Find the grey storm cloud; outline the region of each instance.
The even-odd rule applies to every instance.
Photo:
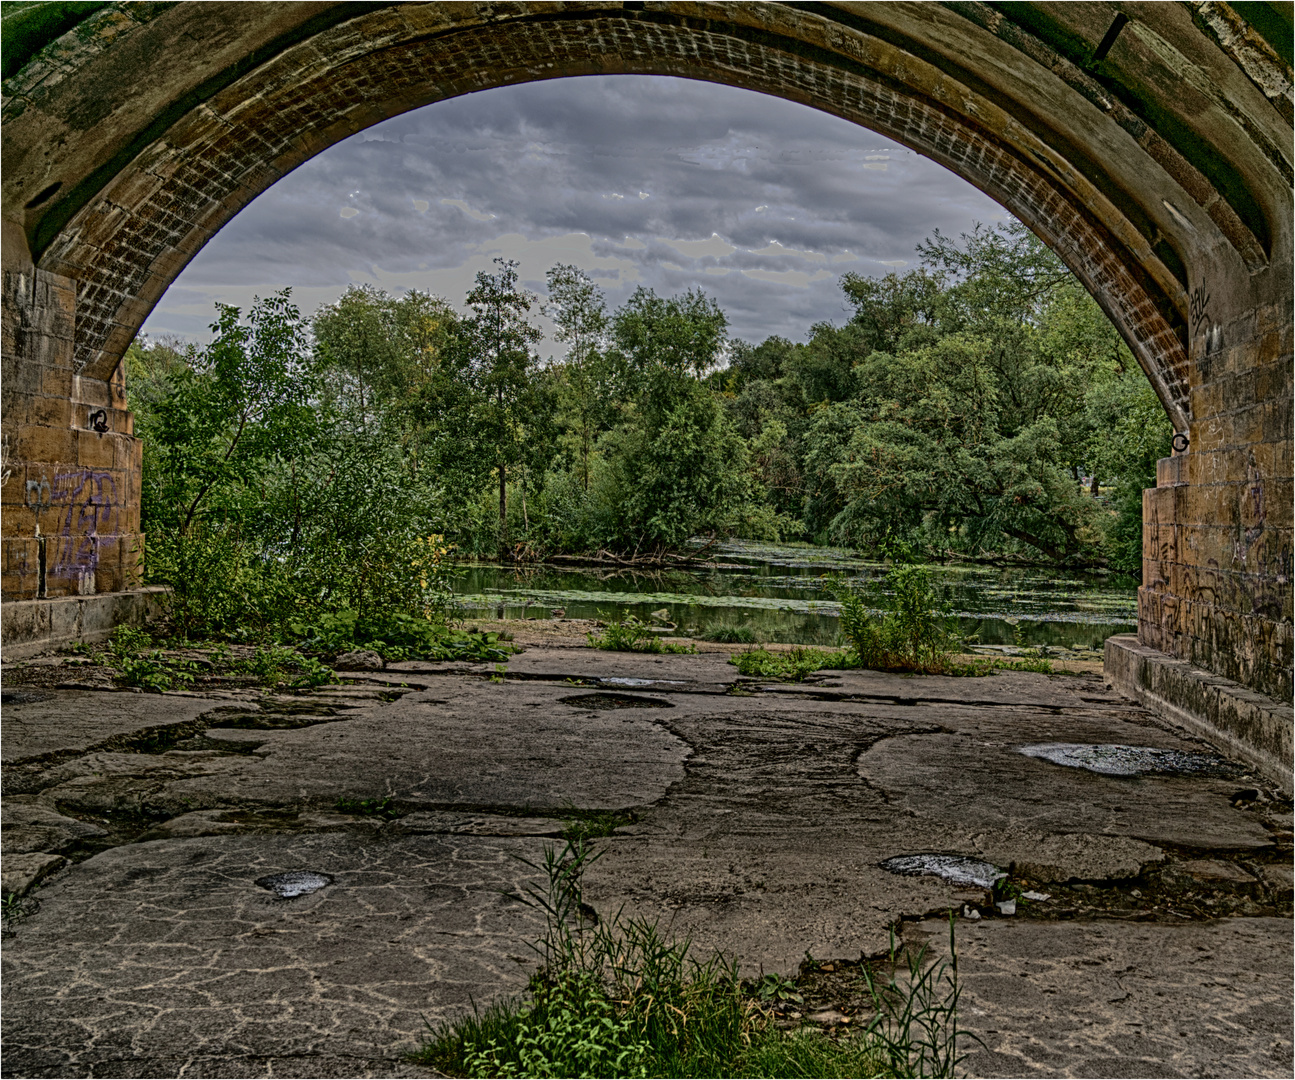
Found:
[[[431,290],[460,306],[476,274],[498,256],[518,258],[522,280],[538,291],[548,266],[567,261],[588,270],[615,306],[640,285],[666,295],[697,286],[715,298],[729,315],[732,336],[756,342],[772,334],[803,341],[813,323],[847,316],[837,281],[846,271],[875,276],[916,266],[915,246],[935,229],[954,235],[1007,216],[992,200],[943,168],[875,133],[801,105],[729,87],[671,78],[619,76],[555,80],[474,93],[396,117],[347,139],[309,161],[252,202],[197,255],[162,299],[143,328],[147,334],[203,338],[218,301],[245,306],[253,297],[290,285],[303,311],[331,301],[350,283]]]

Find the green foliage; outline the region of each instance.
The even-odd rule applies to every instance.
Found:
[[[719,624],[709,628],[701,635],[703,640],[710,642],[734,644],[759,644],[759,637],[751,627],[745,625]]]
[[[160,650],[155,650],[150,655],[137,657],[123,656],[115,662],[117,683],[126,686],[135,687],[151,692],[160,693],[193,684],[196,666],[190,662],[164,656]]]
[[[794,982],[772,974],[744,985],[735,966],[716,955],[705,961],[693,957],[688,943],[669,940],[655,923],[620,916],[597,919],[583,901],[582,875],[598,855],[581,839],[559,850],[547,846],[539,863],[522,860],[540,879],[512,897],[537,909],[545,918],[545,932],[533,946],[541,962],[524,1001],[502,1002],[457,1023],[436,1027],[414,1059],[454,1076],[695,1076],[951,1076],[958,1061],[956,1012],[959,994],[956,964],[927,966],[924,952],[908,963],[908,978],[879,984],[868,974],[866,986],[878,1006],[878,1018],[851,1039],[832,1040],[812,1028],[784,1034],[769,1020],[768,1004],[803,1000]]]
[[[813,672],[827,668],[840,669],[859,666],[856,659],[851,653],[831,652],[805,647],[797,647],[784,652],[772,652],[764,648],[758,648],[735,654],[730,659],[742,675],[793,681],[800,681]]]
[[[949,913],[949,960],[934,964],[926,964],[927,946],[907,956],[907,970],[899,980],[893,976],[884,984],[879,983],[868,968],[864,968],[865,985],[876,1011],[876,1017],[868,1028],[885,1063],[884,1075],[899,1077],[953,1077],[965,1054],[958,1054],[958,1037],[968,1036],[980,1043],[979,1038],[957,1027],[957,1012],[961,990],[958,978],[958,965],[954,927],[954,915]],[[896,961],[892,935],[891,962]]]
[[[630,812],[614,810],[579,810],[575,808],[569,808],[563,813],[564,827],[562,834],[563,838],[572,844],[612,835],[616,829],[635,821],[634,815]]]
[[[815,325],[804,342],[729,343],[725,314],[699,290],[667,298],[641,288],[613,313],[586,273],[567,265],[549,270],[547,305],[567,354],[542,369],[534,352],[533,302],[511,261],[478,276],[462,317],[438,297],[357,287],[304,320],[285,291],[240,310],[220,305],[208,347],[140,341],[126,355],[131,402],[145,447],[142,498],[148,580],[168,584],[169,631],[182,638],[373,645],[390,656],[483,655],[483,647],[448,630],[451,596],[444,567],[451,547],[530,561],[555,552],[599,552],[653,559],[683,549],[695,536],[800,537],[874,547],[902,540],[923,556],[1004,555],[1080,565],[1102,562],[1129,574],[1140,571],[1141,489],[1151,483],[1170,433],[1156,398],[1114,330],[1066,268],[1025,229],[977,229],[955,242],[936,234],[922,246],[923,267],[879,280],[848,275],[840,282],[855,315],[846,326]],[[874,662],[929,665],[941,646],[892,620],[858,632]],[[340,637],[332,618],[354,621]],[[626,647],[622,626],[608,647]]]
[[[602,617],[605,621],[601,635],[590,632],[586,635],[591,647],[611,651],[626,651],[652,653],[692,653],[696,651],[695,647],[684,643],[662,641],[660,637],[650,631],[651,624],[625,610],[622,614],[609,616],[602,612]]]
[[[400,816],[399,810],[393,806],[393,799],[390,795],[365,799],[339,798],[334,806],[339,813],[363,816],[379,817],[390,820]]]
[[[929,569],[923,565],[897,564],[886,575],[887,592],[874,588],[862,592],[839,579],[832,582],[831,589],[841,605],[841,632],[848,641],[860,665],[870,669],[910,671],[932,674],[944,673],[949,669],[951,656],[959,642],[947,606],[936,599]],[[866,601],[870,599],[884,610],[880,619],[876,618]]]
[[[321,613],[308,622],[300,619],[290,621],[286,629],[302,645],[315,651],[334,654],[361,648],[376,651],[387,660],[424,659],[462,659],[505,660],[512,649],[500,644],[500,634],[493,632],[457,630],[438,622],[400,612],[383,615],[362,616],[353,610]]]
[[[793,980],[787,979],[775,973],[768,973],[763,975],[753,988],[754,994],[760,1001],[771,1002],[786,1002],[803,1003],[803,996],[798,991],[797,985]]]
[[[1003,554],[1073,565],[1110,564],[1134,572],[1140,524],[1136,494],[1154,472],[1154,458],[1167,452],[1168,424],[1146,380],[1113,327],[1065,266],[1024,227],[977,228],[956,242],[937,233],[919,248],[925,265],[910,274],[874,279],[847,274],[840,283],[856,314],[846,327],[816,326],[803,346],[776,341],[736,350],[729,409],[753,451],[759,443],[757,478],[779,512],[801,520],[806,536],[872,548],[887,532],[903,534],[926,555]],[[1138,453],[1139,442],[1154,443],[1150,454]]]

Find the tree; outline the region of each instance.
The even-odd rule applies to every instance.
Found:
[[[714,391],[700,380],[717,365],[726,344],[727,319],[716,303],[697,289],[668,299],[640,287],[612,317],[613,338],[626,355],[626,387],[633,400],[622,425],[607,438],[612,469],[620,488],[616,543],[634,551],[676,549],[699,531],[727,531],[750,510],[745,446]]]
[[[689,377],[700,378],[718,364],[727,341],[727,319],[717,303],[699,290],[692,289],[680,296],[661,298],[653,291],[640,286],[612,318],[613,337],[627,359],[627,389],[637,400],[640,409],[653,413],[652,422],[660,422],[687,391]]]
[[[504,558],[508,545],[507,504],[508,469],[526,458],[526,430],[544,417],[535,376],[538,362],[532,347],[543,335],[527,318],[535,297],[518,286],[517,261],[495,258],[499,273],[478,272],[475,286],[466,297],[473,314],[458,326],[457,341],[461,367],[475,393],[470,424],[478,441],[490,456],[497,474],[499,499],[499,553]]]
[[[543,310],[558,325],[557,340],[570,346],[558,373],[559,395],[568,427],[575,439],[579,456],[582,488],[587,493],[589,489],[589,463],[596,435],[603,426],[610,408],[612,366],[605,353],[608,322],[604,295],[583,271],[572,265],[558,264],[547,272],[548,300]]]
[[[155,522],[186,534],[204,512],[236,516],[249,483],[267,460],[292,458],[312,445],[317,423],[317,380],[304,321],[286,289],[268,298],[257,298],[245,322],[238,308],[218,304],[218,321],[211,326],[215,337],[206,349],[189,353],[186,364],[169,369],[165,394],[144,415],[141,433],[150,449],[145,474],[144,512]]]
[[[436,383],[444,378],[446,353],[455,332],[457,317],[445,300],[415,289],[398,298],[371,286],[351,286],[335,304],[322,306],[312,319],[316,357],[327,388],[326,400],[346,413],[360,429],[397,439],[413,476],[417,476],[430,444],[438,434],[438,414],[426,408],[425,396],[436,397]]]

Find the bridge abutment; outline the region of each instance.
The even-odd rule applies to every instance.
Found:
[[[143,538],[139,531],[142,449],[127,406],[122,365],[107,381],[79,374],[74,365],[77,283],[71,278],[37,269],[28,260],[7,258],[3,272],[0,356],[3,364],[3,483],[0,487],[0,587],[4,602],[115,593],[137,587],[141,579]]]

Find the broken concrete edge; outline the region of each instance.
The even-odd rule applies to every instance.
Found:
[[[1216,744],[1229,755],[1250,764],[1290,796],[1293,785],[1292,757],[1295,722],[1292,706],[1139,643],[1135,635],[1121,635],[1106,639],[1104,657],[1104,677],[1108,686],[1163,717]]]
[[[161,615],[161,599],[168,590],[163,586],[150,586],[134,590],[81,596],[9,601],[0,604],[0,647],[6,660],[22,659],[67,646],[76,641],[95,643],[106,639],[118,625],[143,626]]]

